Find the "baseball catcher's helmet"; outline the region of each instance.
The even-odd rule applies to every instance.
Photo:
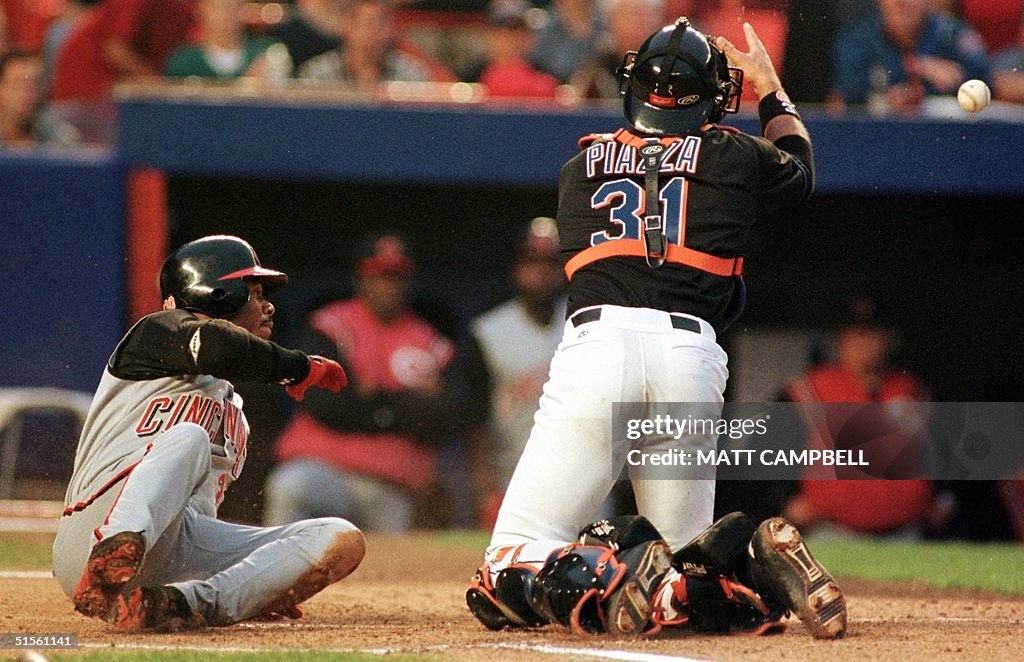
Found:
[[[249,293],[245,278],[257,278],[268,291],[284,285],[288,279],[287,274],[262,267],[254,250],[247,242],[234,236],[214,235],[195,240],[180,247],[165,260],[160,273],[161,298],[173,296],[177,307],[219,318],[231,317],[240,311],[248,301]]]
[[[742,70],[728,66],[726,57],[714,44],[712,39],[692,28],[686,18],[680,17],[675,23],[664,27],[649,37],[638,51],[625,53],[622,67],[618,68],[620,94],[624,96],[624,110],[627,121],[640,132],[656,135],[682,135],[696,131],[704,124],[719,122],[726,113],[734,113],[738,110],[742,81]]]

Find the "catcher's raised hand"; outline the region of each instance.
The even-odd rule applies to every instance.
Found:
[[[743,70],[744,74],[744,79],[752,84],[759,98],[781,88],[781,83],[770,57],[763,44],[750,23],[744,23],[743,28],[747,43],[748,52],[742,52],[726,38],[720,36],[716,38],[715,44],[726,56],[730,64]]]

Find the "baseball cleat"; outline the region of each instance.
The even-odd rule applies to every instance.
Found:
[[[640,634],[646,630],[651,619],[652,611],[652,599],[662,580],[671,567],[671,550],[663,540],[657,540],[631,548],[621,553],[619,560],[625,563],[630,569],[630,574],[608,599],[605,614],[607,631],[612,634],[623,636]],[[639,554],[639,559],[634,564],[629,557]]]
[[[75,610],[89,617],[103,617],[109,610],[111,605],[125,585],[134,579],[142,563],[145,551],[145,542],[141,534],[136,532],[127,531],[116,534],[97,543],[90,554],[78,585],[72,595]]]
[[[152,587],[139,587],[126,591],[119,595],[108,613],[104,616],[104,620],[122,630],[145,630],[167,632],[195,629],[203,625],[203,621],[193,613],[184,596],[178,589],[168,586],[154,586]]]
[[[750,573],[759,592],[766,597],[776,600],[797,616],[815,638],[834,639],[843,637],[846,632],[848,620],[845,598],[839,586],[831,575],[811,554],[797,529],[785,519],[777,517],[764,521],[755,532],[748,549]]]

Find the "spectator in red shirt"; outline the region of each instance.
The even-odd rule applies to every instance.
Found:
[[[371,241],[369,251],[357,264],[357,292],[353,298],[331,302],[310,314],[303,346],[321,351],[343,363],[350,382],[345,396],[321,399],[311,392],[276,442],[277,466],[267,479],[265,522],[271,526],[304,519],[304,513],[321,512],[350,517],[370,531],[403,532],[413,525],[417,503],[433,485],[439,448],[450,441],[451,426],[457,410],[448,400],[448,372],[455,354],[452,343],[410,309],[408,291],[414,266],[398,236],[385,235]]]
[[[1024,0],[959,0],[960,16],[972,26],[981,36],[989,53],[1013,46],[1019,37],[1017,28],[1024,13]]]
[[[37,0],[0,0],[0,26],[5,26],[8,42],[7,47],[29,52],[38,52],[42,49],[43,37],[47,25],[51,18],[48,3],[42,3]],[[0,38],[0,55],[7,50],[2,45],[4,39]],[[4,28],[0,27],[0,33],[4,32]]]
[[[531,64],[528,59],[536,41],[527,21],[527,12],[531,6],[523,0],[496,0],[490,4],[489,13],[491,28],[487,35],[488,61],[480,75],[480,83],[485,86],[489,97],[526,97],[554,99],[560,82],[553,76],[540,71]]]
[[[64,43],[57,57],[51,91],[51,99],[53,110],[77,127],[86,142],[111,142],[113,137],[114,115],[111,94],[114,84],[157,79],[170,52],[188,39],[194,20],[194,0],[105,0],[91,9],[75,27]]]
[[[919,381],[907,372],[890,368],[887,362],[892,334],[874,317],[874,303],[861,297],[851,303],[850,319],[837,335],[837,361],[810,370],[789,384],[787,391],[788,399],[800,404],[801,411],[807,415],[809,432],[808,447],[814,447],[816,438],[833,445],[839,433],[834,416],[841,418],[842,408],[829,408],[827,403],[927,401],[926,390]],[[933,484],[925,480],[803,480],[796,495],[786,504],[783,514],[802,530],[824,525],[834,530],[864,534],[916,533],[923,527],[933,528],[941,523],[940,507],[933,497]],[[910,415],[920,413],[920,408],[910,407]]]

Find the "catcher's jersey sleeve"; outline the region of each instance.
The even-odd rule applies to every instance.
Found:
[[[146,316],[131,329],[115,350],[108,362],[108,370],[116,377],[129,380],[146,380],[169,376],[205,374],[233,381],[272,382],[298,382],[308,375],[308,356],[300,351],[287,349],[269,341],[263,340],[225,320],[215,319],[200,320],[190,312],[182,310],[166,310]]]

